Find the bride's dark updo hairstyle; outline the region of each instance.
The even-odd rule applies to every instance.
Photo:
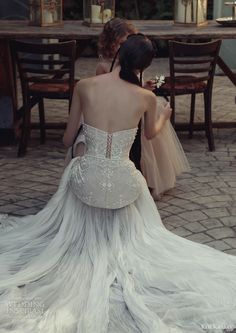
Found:
[[[145,36],[141,34],[133,34],[128,37],[126,41],[122,44],[119,50],[119,62],[121,69],[119,74],[121,79],[125,80],[133,84],[137,85],[142,86],[142,72],[148,67],[149,67],[155,55],[155,50],[153,46],[151,41]],[[140,71],[140,80],[135,73],[136,69]]]

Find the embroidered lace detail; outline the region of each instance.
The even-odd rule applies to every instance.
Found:
[[[137,129],[133,129],[112,133],[108,133],[85,124],[83,128],[86,143],[86,153],[84,156],[75,158],[71,170],[71,174],[69,182],[73,192],[80,200],[89,205],[102,208],[117,209],[125,206],[136,200],[140,193],[143,180],[141,173],[136,169],[134,165],[129,159],[129,151],[135,137]]]
[[[115,132],[110,134],[106,132],[83,123],[83,133],[85,137],[86,153],[89,155],[105,158],[108,154],[110,159],[119,159],[123,158],[127,159],[129,156],[129,151],[132,144],[137,131],[137,128]]]
[[[111,158],[111,154],[112,142],[112,134],[107,134],[107,143],[106,154],[106,158]]]

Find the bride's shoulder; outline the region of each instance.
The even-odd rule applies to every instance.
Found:
[[[94,90],[94,88],[101,84],[100,81],[101,81],[99,76],[93,76],[95,77],[84,78],[77,82],[75,88],[80,96],[84,95],[88,95],[90,92]]]
[[[142,89],[142,93],[145,100],[147,104],[153,106],[154,104],[155,106],[157,102],[157,98],[155,94],[151,91],[147,89],[141,88]]]
[[[149,99],[153,99],[155,98],[156,100],[156,95],[151,91],[141,86],[137,86],[138,89],[141,94],[142,92],[142,95]]]
[[[86,96],[87,90],[88,92],[90,85],[91,87],[90,79],[85,78],[87,79],[82,79],[77,82],[74,87],[74,94],[78,95],[81,99],[85,94]]]
[[[92,83],[96,81],[96,76],[93,77],[85,78],[84,78],[78,81],[75,86],[78,90],[87,89],[89,85],[90,87]]]
[[[82,92],[80,91],[83,90],[83,87],[86,86],[87,83],[86,82],[87,79],[82,79],[77,82],[76,83],[74,87],[74,90],[78,92]]]

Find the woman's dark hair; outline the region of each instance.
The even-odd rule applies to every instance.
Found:
[[[142,86],[142,74],[143,70],[147,68],[151,63],[155,54],[155,50],[153,46],[151,41],[145,36],[141,34],[135,34],[129,36],[127,40],[122,44],[119,50],[119,63],[121,67],[120,74],[120,78],[134,84]],[[139,69],[140,73],[140,81],[134,71]]]

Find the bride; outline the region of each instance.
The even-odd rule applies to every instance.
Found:
[[[236,327],[236,258],[204,245],[195,243],[171,233],[163,225],[144,178],[127,156],[135,136],[139,119],[144,113],[145,121],[145,134],[150,139],[158,133],[162,122],[169,118],[171,110],[168,105],[159,120],[155,123],[156,98],[152,93],[140,87],[137,74],[150,65],[153,55],[152,43],[143,36],[132,36],[122,45],[119,57],[120,67],[108,74],[80,81],[76,86],[67,128],[63,139],[66,146],[70,146],[76,134],[78,123],[82,114],[84,118],[83,133],[85,137],[85,153],[73,159],[64,171],[58,190],[45,207],[37,214],[21,218],[2,216],[2,221],[5,225],[0,234],[0,333],[181,333],[222,332]]]

